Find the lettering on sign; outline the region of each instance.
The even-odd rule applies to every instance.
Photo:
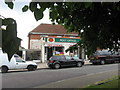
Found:
[[[45,41],[48,42],[65,42],[76,43],[80,41],[80,39],[76,39],[66,38],[48,38],[47,40],[47,37]]]
[[[76,43],[80,41],[80,39],[74,39],[62,38],[55,38],[55,42],[72,42]]]

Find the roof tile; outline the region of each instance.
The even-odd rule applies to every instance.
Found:
[[[49,33],[54,34],[52,33],[63,34],[77,34],[79,33],[71,32],[67,32],[67,31],[63,26],[59,25],[45,24],[40,24],[40,25],[36,27],[36,28],[31,31],[31,32],[42,33]]]

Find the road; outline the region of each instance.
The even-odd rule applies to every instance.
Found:
[[[101,77],[102,77],[106,78],[109,77],[110,73],[112,75],[117,75],[118,68],[118,64],[107,64],[105,65],[86,65],[82,67],[78,68],[80,67],[74,67],[58,69],[49,69],[49,68],[37,70],[35,71],[23,71],[11,72],[3,74],[2,75],[2,88],[42,88],[40,87],[44,88],[51,85],[51,84],[53,85],[52,88],[53,88],[56,82],[56,85],[60,83],[57,82],[65,83],[69,81],[70,83],[70,80],[75,81],[79,80],[80,81],[79,79],[82,78],[84,82],[85,80],[84,78],[90,78],[88,79],[90,80],[85,82],[88,82],[93,83],[89,81],[93,81],[92,80],[95,78],[92,76],[91,75],[97,76],[97,74],[101,74],[100,78]],[[68,82],[69,85],[66,84],[66,86],[64,84],[64,87],[68,87],[72,84],[71,88],[74,87],[75,89],[74,85],[74,81],[73,84],[71,81],[70,85]],[[101,73],[104,73],[104,76],[102,76],[103,74]],[[87,80],[89,80],[87,79],[85,79]],[[78,87],[77,85],[76,87]],[[56,88],[58,88],[57,86]],[[61,88],[60,86],[59,88]],[[105,76],[107,77],[104,77]]]

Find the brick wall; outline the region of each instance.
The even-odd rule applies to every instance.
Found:
[[[28,36],[28,49],[30,49],[30,41],[31,39],[40,40],[41,39],[40,35],[36,35],[38,34],[34,35],[30,34]]]

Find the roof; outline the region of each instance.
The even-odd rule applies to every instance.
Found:
[[[67,32],[67,31],[63,26],[59,25],[45,24],[41,24],[38,26],[29,33],[30,34],[53,34],[62,35],[67,34],[78,35],[78,33],[72,32]]]

